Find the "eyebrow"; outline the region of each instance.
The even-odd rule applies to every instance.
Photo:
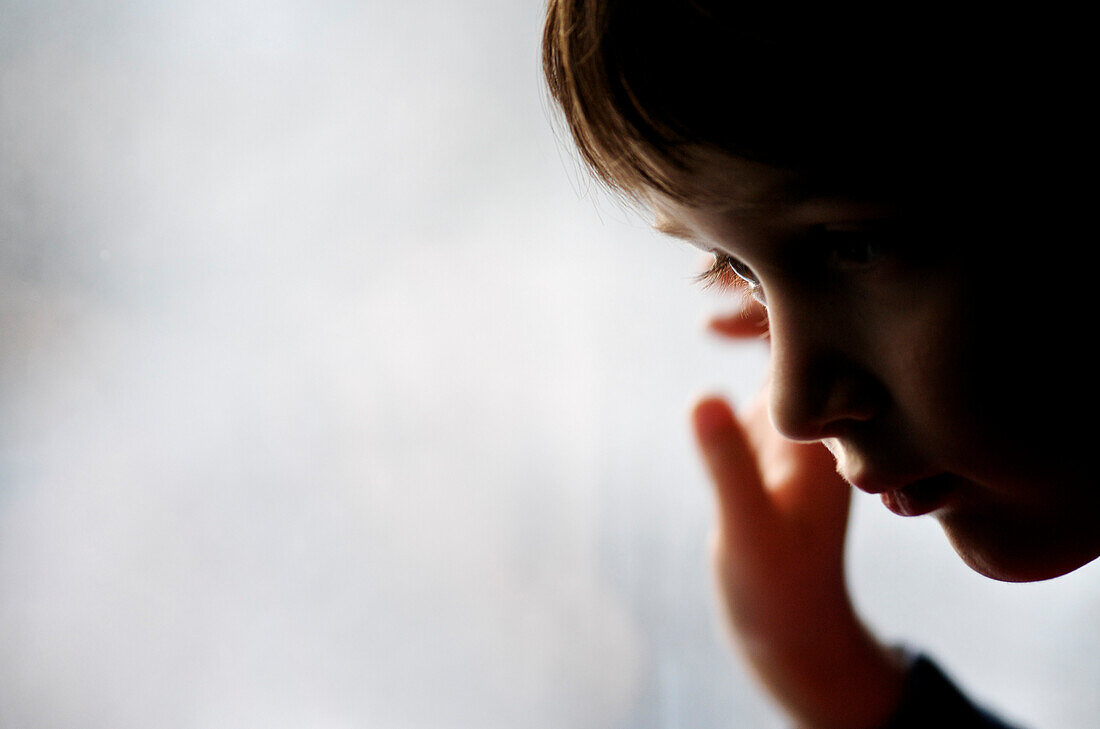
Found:
[[[653,229],[660,233],[692,243],[696,243],[695,236],[691,230],[677,221],[658,212],[652,225]]]
[[[777,208],[799,205],[814,197],[809,188],[804,182],[787,177],[768,181],[726,192],[709,199],[700,200],[700,204],[712,206],[717,212],[725,214],[736,214],[748,217],[764,216],[775,213]],[[668,216],[657,209],[653,209],[655,216],[652,228],[660,233],[700,246],[695,232],[675,219]]]

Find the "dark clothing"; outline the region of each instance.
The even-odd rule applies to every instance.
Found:
[[[927,729],[931,727],[957,727],[961,729],[1013,729],[1011,727],[971,702],[959,691],[934,663],[922,655],[918,655],[913,658],[906,680],[901,703],[893,717],[882,729]]]

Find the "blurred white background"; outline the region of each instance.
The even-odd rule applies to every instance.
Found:
[[[713,605],[705,556],[711,497],[686,430],[686,410],[694,394],[716,388],[744,403],[760,381],[765,351],[720,346],[700,333],[703,315],[721,302],[691,286],[698,255],[648,231],[644,220],[593,193],[553,133],[538,71],[541,1],[195,0],[191,2],[0,0],[0,726],[27,729],[129,728],[632,729],[784,726],[725,644]],[[1032,725],[1084,729],[1100,714],[1100,575],[1095,564],[1056,582],[1000,585],[971,574],[953,555],[934,522],[891,517],[872,497],[857,496],[849,562],[856,601],[882,635],[926,648],[974,697]]]

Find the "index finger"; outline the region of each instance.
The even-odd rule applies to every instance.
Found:
[[[767,525],[774,517],[774,508],[761,476],[756,455],[741,425],[726,402],[719,397],[707,397],[698,402],[693,409],[692,418],[696,437],[715,488],[718,500],[720,526],[727,539],[752,538],[750,533]]]

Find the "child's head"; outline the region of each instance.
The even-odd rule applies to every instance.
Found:
[[[704,0],[551,0],[544,32],[544,69],[553,95],[586,162],[604,183],[635,198],[657,191],[698,203],[689,181],[696,157],[719,152],[798,173],[809,184],[836,187],[861,186],[876,194],[972,197],[981,185],[1021,175],[1051,158],[1078,153],[1071,127],[1091,131],[1078,112],[1088,107],[1090,39],[1075,40],[1072,18],[1054,24],[1031,12],[1015,17],[1005,13],[919,15],[896,9],[844,13],[842,8],[759,11],[758,5]]]
[[[1090,422],[1100,411],[1091,363],[1089,279],[1073,257],[1081,250],[1068,168],[1084,147],[1073,129],[1088,125],[1068,114],[1078,100],[1064,93],[1073,84],[1056,57],[1031,58],[1042,31],[1021,26],[1010,32],[975,23],[932,24],[909,18],[867,19],[855,25],[834,17],[764,22],[725,3],[559,0],[551,3],[543,49],[548,81],[584,159],[604,183],[653,210],[658,227],[716,254],[715,275],[747,286],[767,305],[772,346],[770,413],[777,428],[792,439],[825,441],[844,476],[903,514],[934,513],[963,560],[986,575],[1009,580],[1041,579],[1069,571],[1100,555],[1100,495],[1092,469]]]

